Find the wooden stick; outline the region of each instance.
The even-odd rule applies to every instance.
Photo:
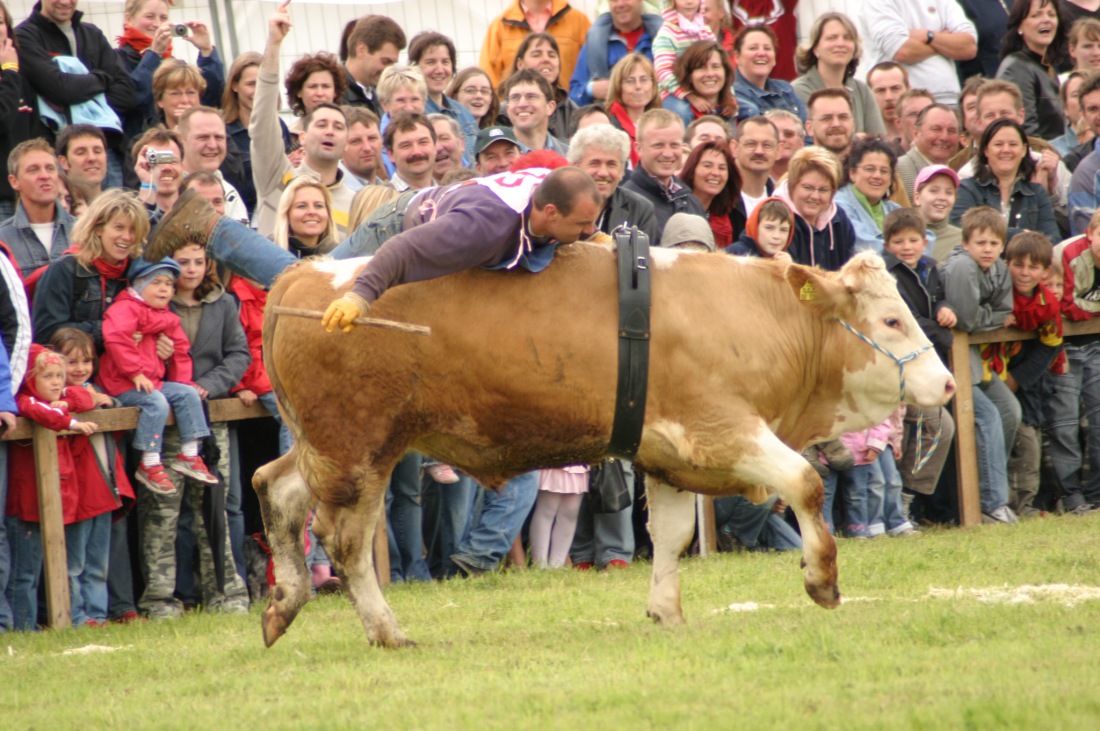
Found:
[[[431,335],[431,328],[424,326],[411,324],[388,320],[365,317],[358,317],[353,320],[354,324],[374,326],[393,329],[412,334]],[[322,312],[278,305],[270,309],[275,314],[320,320],[325,316]]]

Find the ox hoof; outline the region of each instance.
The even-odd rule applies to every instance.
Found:
[[[416,647],[417,643],[409,639],[402,633],[398,633],[397,637],[392,638],[374,637],[370,637],[369,641],[372,646],[381,647],[388,649],[398,649],[403,648]]]
[[[806,592],[814,602],[823,608],[830,609],[834,609],[840,605],[841,601],[841,596],[837,585],[833,583],[826,585],[813,585],[807,582],[805,586]]]
[[[683,625],[686,623],[682,613],[680,612],[663,612],[650,609],[652,610],[647,610],[647,616],[656,623],[668,626]]]
[[[266,647],[270,647],[281,637],[286,633],[289,625],[278,613],[276,609],[273,605],[269,605],[264,611],[261,619],[263,639]]]

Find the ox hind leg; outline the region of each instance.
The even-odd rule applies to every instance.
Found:
[[[823,608],[835,608],[841,602],[837,582],[836,547],[834,539],[827,529],[822,514],[824,492],[821,478],[804,458],[779,440],[764,424],[760,423],[754,432],[749,430],[741,439],[751,439],[752,445],[740,445],[737,451],[745,456],[734,466],[736,477],[745,483],[773,487],[781,498],[792,507],[798,520],[803,542],[803,561],[805,589],[810,597]]]
[[[680,624],[684,622],[680,599],[679,565],[680,557],[692,538],[695,525],[695,494],[677,489],[659,481],[650,475],[646,475],[646,496],[649,513],[648,527],[653,545],[653,559],[650,591],[647,615],[658,622],[668,624]]]
[[[373,552],[374,535],[383,506],[389,475],[389,470],[384,474],[362,473],[360,479],[354,480],[357,498],[337,504],[325,501],[318,504],[313,524],[313,531],[321,541],[341,578],[367,634],[371,644],[394,648],[413,644],[399,628],[394,614],[383,596],[374,567]]]
[[[293,450],[257,470],[253,478],[253,486],[258,496],[267,537],[272,553],[276,583],[272,590],[268,606],[263,613],[262,626],[265,645],[269,647],[285,633],[303,606],[309,601],[311,593],[311,580],[305,562],[304,539],[304,526],[311,500],[307,485],[295,466],[297,451]]]

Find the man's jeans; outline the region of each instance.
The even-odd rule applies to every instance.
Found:
[[[1067,345],[1066,350],[1069,362],[1069,374],[1054,377],[1054,393],[1045,405],[1044,414],[1048,425],[1051,465],[1056,481],[1063,494],[1063,505],[1066,510],[1072,510],[1088,502],[1100,502],[1100,341],[1077,346]],[[1087,447],[1089,456],[1090,472],[1087,482],[1082,485],[1081,472],[1083,457],[1080,441],[1080,419],[1083,411],[1088,423]]]
[[[7,516],[5,520],[11,555],[10,563],[11,571],[7,591],[7,599],[13,614],[12,628],[18,631],[37,631],[38,597],[38,588],[43,562],[43,549],[39,523],[25,522],[14,516]]]
[[[532,509],[538,493],[537,472],[529,472],[509,480],[498,493],[479,486],[475,500],[468,529],[455,554],[463,563],[485,571],[494,570],[507,553],[521,530]]]
[[[617,513],[595,514],[591,512],[589,499],[585,498],[582,502],[570,554],[574,564],[583,563],[593,563],[598,567],[603,567],[615,559],[630,563],[633,557],[635,546],[633,527],[633,498],[635,491],[635,484],[632,463],[626,460],[621,460],[630,493],[632,497],[630,505]]]
[[[420,470],[422,455],[409,451],[392,471],[386,502],[391,560],[391,582],[416,581],[430,581],[431,577],[423,553],[423,515],[420,496]]]
[[[209,257],[224,265],[234,273],[256,281],[264,288],[268,288],[278,276],[289,266],[299,260],[295,256],[241,223],[223,216],[215,226],[208,240],[207,252]]]
[[[758,505],[751,502],[744,497],[735,495],[716,499],[714,503],[716,525],[718,529],[734,535],[747,550],[754,551],[773,549],[779,551],[801,549],[802,545],[801,538],[782,516],[773,512],[776,499],[772,498]]]
[[[129,407],[136,406],[140,408],[139,420],[133,441],[134,449],[144,452],[161,452],[167,418],[170,412],[174,414],[181,441],[190,441],[204,438],[210,434],[198,392],[191,385],[165,381],[158,390],[147,393],[137,390],[126,391],[116,397],[123,406]]]
[[[838,484],[841,486],[844,509],[844,534],[849,537],[864,537],[868,536],[867,521],[867,484],[871,475],[872,465],[858,465],[842,473],[831,469],[824,479],[824,498],[823,515],[830,532],[834,532],[833,519],[833,506]]]
[[[373,255],[390,238],[402,232],[406,210],[410,201],[420,191],[406,191],[393,201],[382,206],[368,217],[355,231],[349,233],[348,237],[330,253],[334,259],[345,259]]]
[[[982,511],[988,514],[1008,503],[1007,454],[1004,440],[1005,434],[1002,422],[1001,412],[980,386],[976,385],[972,389],[979,475],[980,499]]]
[[[108,617],[108,601],[107,578],[111,533],[111,512],[65,526],[68,577],[70,589],[71,613],[73,626],[79,626],[90,620],[105,622]]]
[[[456,552],[459,543],[466,531],[477,486],[469,476],[461,475],[457,483],[442,485],[425,473],[422,477],[421,488],[424,523],[423,531],[429,570],[433,578],[441,579],[453,576],[457,573],[457,568],[449,557]]]
[[[13,623],[12,610],[7,598],[7,591],[10,574],[11,560],[11,553],[5,520],[4,516],[0,515],[0,633],[12,629]],[[6,507],[8,484],[7,455],[8,451],[6,442],[1,442],[0,447],[0,506]]]

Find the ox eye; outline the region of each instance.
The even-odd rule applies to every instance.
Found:
[[[885,322],[886,326],[893,329],[901,329],[902,325],[900,320],[896,318],[886,318],[884,322]]]

